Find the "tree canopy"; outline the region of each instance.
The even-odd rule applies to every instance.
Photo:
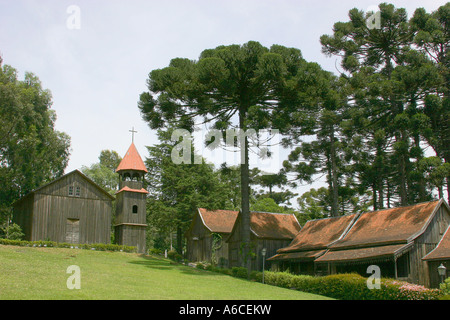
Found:
[[[247,130],[251,129],[257,132],[261,130],[274,128],[286,133],[292,126],[292,114],[296,119],[296,123],[300,124],[305,115],[302,108],[309,108],[316,103],[317,87],[322,71],[317,64],[306,62],[302,57],[300,50],[277,45],[267,48],[254,40],[242,45],[220,46],[214,49],[204,50],[197,61],[180,58],[172,59],[168,67],[150,72],[147,84],[149,90],[141,94],[139,104],[142,115],[152,128],[163,128],[173,122],[177,128],[192,130],[200,117],[204,123],[210,123],[212,128],[225,131],[231,128],[239,129],[239,138],[236,142],[241,151],[241,194],[242,230],[244,247],[243,256],[248,257],[247,251],[250,240],[250,218],[249,207],[250,193],[248,144]],[[250,268],[250,260],[247,258],[247,268]]]
[[[0,221],[5,219],[10,213],[11,204],[18,199],[41,185],[62,175],[68,163],[70,151],[70,138],[66,133],[55,130],[56,112],[51,109],[52,103],[51,91],[42,88],[41,82],[37,76],[29,72],[25,73],[24,80],[19,80],[17,70],[10,66],[2,63],[0,56],[0,190]]]

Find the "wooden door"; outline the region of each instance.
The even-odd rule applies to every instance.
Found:
[[[64,240],[68,243],[72,243],[77,244],[79,243],[79,220],[77,219],[67,219],[66,228],[66,240]]]

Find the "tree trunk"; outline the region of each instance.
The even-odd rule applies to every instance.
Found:
[[[377,192],[376,184],[375,181],[372,185],[373,199],[373,210],[376,211],[378,210]]]
[[[244,136],[239,136],[240,140],[240,146],[241,162],[240,166],[241,172],[241,210],[242,228],[241,232],[243,245],[242,256],[243,265],[247,268],[248,276],[250,276],[251,269],[250,248],[250,218],[249,199],[250,195],[249,184],[249,165],[248,144],[248,140],[246,134],[246,127],[244,121],[245,117],[245,113],[241,109],[239,113],[240,134]]]
[[[177,226],[177,243],[176,250],[178,254],[182,254],[182,239],[183,239],[181,227],[179,226]]]
[[[332,202],[331,215],[334,217],[339,215],[338,208],[338,185],[337,172],[336,157],[335,142],[334,131],[334,127],[332,124],[331,129],[331,142],[330,149],[331,171],[332,193]]]

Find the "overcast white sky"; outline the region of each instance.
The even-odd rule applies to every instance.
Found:
[[[318,62],[324,69],[335,72],[336,58],[328,58],[322,54],[319,39],[322,34],[331,34],[334,22],[348,21],[348,11],[354,7],[364,10],[377,6],[380,2],[372,0],[343,0],[339,1],[321,0],[190,0],[168,0],[164,1],[146,0],[119,1],[115,0],[66,1],[62,0],[0,0],[0,52],[5,64],[16,67],[22,80],[25,71],[34,72],[53,95],[53,107],[57,115],[56,129],[71,135],[72,151],[67,172],[98,162],[100,151],[104,149],[116,150],[122,157],[131,143],[130,129],[134,127],[138,132],[135,137],[135,143],[142,157],[148,156],[145,146],[156,144],[156,135],[141,118],[137,105],[140,93],[146,90],[146,81],[151,70],[166,67],[171,59],[177,57],[196,59],[203,50],[221,45],[240,44],[253,40],[269,47],[273,44],[299,48],[307,61]],[[407,0],[401,1],[386,1],[398,7],[405,7],[410,17],[416,8],[424,7],[429,13],[447,2],[439,0]],[[74,16],[66,11],[73,4],[80,9],[80,29],[69,29],[67,23]],[[279,156],[279,162],[285,160]]]

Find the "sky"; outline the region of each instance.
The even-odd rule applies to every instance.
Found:
[[[305,60],[318,63],[327,70],[338,74],[339,62],[336,57],[327,57],[321,52],[320,35],[332,33],[333,24],[339,21],[348,21],[348,11],[354,7],[366,11],[385,1],[347,0],[336,1],[326,0],[158,0],[134,0],[130,1],[106,0],[75,1],[55,0],[0,0],[0,54],[3,58],[3,63],[18,69],[20,81],[26,72],[31,72],[38,76],[44,88],[49,89],[53,97],[52,108],[57,114],[56,130],[66,132],[71,138],[71,154],[66,173],[97,162],[102,149],[116,150],[123,157],[131,143],[131,128],[136,130],[134,142],[143,159],[148,155],[146,147],[158,143],[156,134],[142,118],[137,105],[140,94],[147,90],[146,83],[151,70],[167,67],[171,59],[178,57],[196,60],[203,50],[216,47],[220,45],[243,44],[251,40],[256,41],[267,47],[276,44],[300,49]],[[424,7],[429,13],[447,2],[439,0],[393,0],[387,2],[406,9],[410,17],[417,7]],[[285,159],[286,151],[277,149],[278,156],[266,170],[276,170]],[[211,155],[205,152],[206,159],[215,163],[221,162],[223,156]]]

